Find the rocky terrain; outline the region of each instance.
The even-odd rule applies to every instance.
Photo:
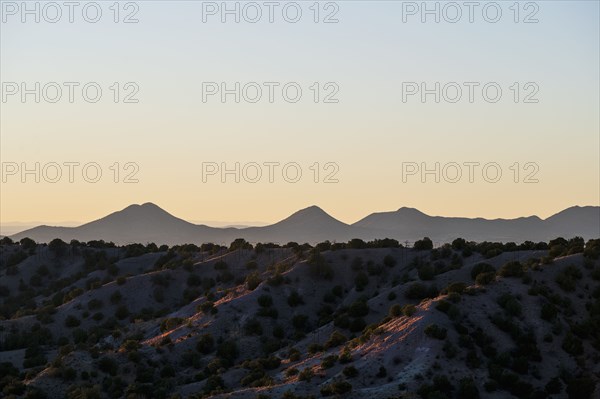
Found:
[[[36,243],[30,239],[2,239],[0,263],[0,396],[8,398],[308,398],[331,397],[380,399],[395,398],[600,398],[600,269],[600,239],[586,241],[577,237],[536,243],[478,243],[457,239],[436,249],[427,237],[406,248],[392,239],[367,242],[357,239],[343,243],[297,244],[250,244],[241,238],[226,246],[212,244],[165,246],[133,244],[119,247],[105,241]]]

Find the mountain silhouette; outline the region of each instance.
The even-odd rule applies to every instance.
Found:
[[[271,242],[284,244],[290,241],[316,243],[326,240],[344,242],[354,238],[369,240],[377,238],[393,238],[402,241],[412,241],[428,236],[437,243],[449,242],[458,236],[475,241],[546,241],[561,236],[566,237],[581,236],[587,239],[600,237],[600,207],[589,206],[568,208],[544,220],[536,216],[531,216],[512,219],[494,219],[430,216],[416,209],[403,207],[395,211],[374,213],[351,225],[339,221],[317,206],[307,207],[274,224],[260,227],[236,228],[218,228],[190,223],[169,213],[153,203],[147,203],[140,205],[132,205],[104,217],[76,227],[39,226],[11,236],[15,241],[27,236],[39,242],[48,242],[57,237],[67,242],[73,239],[84,241],[101,239],[119,244],[136,243],[177,244],[211,242],[225,245],[237,238],[243,238],[251,242]]]

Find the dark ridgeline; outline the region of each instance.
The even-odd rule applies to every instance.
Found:
[[[413,241],[428,235],[435,243],[449,242],[457,237],[478,241],[522,242],[526,240],[544,241],[561,236],[566,237],[580,236],[586,239],[600,237],[600,207],[589,206],[568,208],[546,219],[533,216],[511,219],[492,219],[430,216],[411,208],[401,208],[397,211],[374,213],[353,224],[346,224],[334,218],[317,206],[312,206],[297,212],[282,221],[263,227],[233,228],[218,228],[194,224],[173,216],[153,203],[133,205],[102,218],[77,227],[63,227],[39,226],[11,236],[15,241],[27,236],[38,242],[48,242],[57,237],[67,242],[73,239],[84,241],[101,239],[119,244],[156,242],[171,245],[195,242],[228,243],[241,236],[250,242],[307,242],[313,244],[327,240],[345,242],[353,238],[369,240],[380,238],[392,238],[402,241]]]

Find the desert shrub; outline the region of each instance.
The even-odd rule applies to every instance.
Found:
[[[228,270],[224,270],[216,276],[216,281],[225,283],[232,282],[235,278],[235,276]]]
[[[204,386],[203,391],[207,394],[208,394],[222,390],[225,386],[225,384],[223,380],[220,376],[216,375],[211,375],[211,376],[207,378]]]
[[[119,275],[119,266],[118,266],[113,263],[112,263],[107,266],[106,267],[106,271],[112,276],[116,276],[118,273]],[[101,263],[100,263],[101,265],[103,264]],[[102,265],[101,267],[103,268]]]
[[[279,286],[284,283],[284,279],[281,273],[275,273],[274,275],[267,280],[267,284],[274,287]]]
[[[496,272],[495,271],[493,272],[489,272],[479,273],[476,278],[475,280],[477,284],[482,285],[487,285],[495,281],[496,276]]]
[[[314,371],[310,368],[306,367],[308,368],[304,368],[298,375],[299,382],[300,381],[305,381],[310,382],[311,380],[314,376]]]
[[[313,343],[308,345],[307,350],[309,353],[310,354],[314,354],[323,351],[323,346],[317,343]]]
[[[361,317],[365,316],[369,314],[369,308],[365,300],[358,300],[354,302],[353,302],[348,309],[348,314],[352,317]]]
[[[160,287],[156,287],[153,291],[153,296],[156,302],[161,303],[163,303],[165,298],[165,294],[164,289]]]
[[[357,369],[353,366],[348,366],[343,369],[343,373],[346,377],[351,378],[356,377],[359,373]]]
[[[551,322],[555,320],[558,313],[558,309],[552,303],[548,302],[542,305],[541,310],[541,318],[544,320]]]
[[[576,281],[582,278],[582,273],[580,269],[573,265],[566,266],[557,276],[556,279],[557,284],[565,291],[570,292],[574,291],[576,287]]]
[[[458,353],[458,349],[448,340],[446,340],[443,347],[443,351],[445,355],[448,359],[451,359],[455,357]]]
[[[467,287],[466,283],[462,282],[453,282],[448,285],[445,290],[448,294],[457,293],[455,294],[460,294],[464,293]]]
[[[464,378],[459,381],[458,393],[458,397],[462,399],[479,399],[480,395],[477,387],[475,383],[472,378]]]
[[[115,304],[119,303],[122,299],[122,294],[117,289],[110,297],[110,299],[111,303]]]
[[[65,303],[83,294],[84,292],[82,288],[75,288],[67,293],[64,298],[64,303]]]
[[[383,259],[383,264],[387,267],[391,268],[395,266],[396,266],[397,263],[396,259],[392,256],[388,254]]]
[[[97,385],[91,386],[93,385],[71,385],[67,390],[67,399],[79,399],[83,398],[88,399],[101,399],[100,387]]]
[[[334,319],[334,326],[337,327],[346,329],[349,327],[350,323],[350,319],[346,313],[339,315]]]
[[[30,277],[29,284],[34,287],[40,287],[42,284],[42,277],[38,275],[34,275]]]
[[[269,317],[273,319],[277,319],[278,317],[278,313],[277,309],[271,307],[265,308],[263,307],[258,310],[257,315],[257,316],[262,317]]]
[[[435,276],[435,271],[433,267],[429,264],[421,265],[418,269],[418,275],[421,280],[433,280]]]
[[[219,261],[217,261],[214,265],[214,269],[217,270],[227,270],[228,268],[228,267],[227,263],[221,260]]]
[[[190,273],[187,279],[187,285],[191,287],[196,287],[201,285],[202,283],[202,278],[198,275],[194,273]]]
[[[183,292],[182,298],[185,303],[189,303],[193,301],[201,295],[200,289],[196,288],[185,288]]]
[[[174,318],[167,318],[162,321],[160,325],[160,331],[162,332],[169,331],[177,327],[183,323],[184,322],[183,318],[176,317]]]
[[[123,320],[129,316],[131,314],[130,313],[126,305],[119,305],[115,311],[115,317],[119,320]]]
[[[446,329],[435,324],[429,324],[429,325],[425,327],[424,332],[426,335],[436,339],[443,340],[445,339],[447,334],[447,330]]]
[[[421,300],[427,298],[433,298],[438,295],[438,291],[435,285],[427,286],[423,284],[418,282],[413,282],[415,283],[410,284],[405,292],[405,296],[409,299],[417,300]]]
[[[121,276],[117,277],[116,281],[117,285],[124,285],[126,283],[127,279],[125,276]]]
[[[308,320],[308,316],[303,314],[298,314],[293,316],[292,320],[292,324],[296,329],[301,330],[305,329],[307,326]]]
[[[465,364],[470,368],[479,368],[481,364],[481,360],[478,356],[476,351],[474,350],[470,350],[469,352],[468,350],[465,360]]]
[[[74,343],[77,344],[85,342],[88,338],[88,333],[84,330],[80,328],[76,328],[73,332],[72,334]]]
[[[328,369],[334,366],[336,361],[337,361],[337,356],[336,356],[331,355],[324,358],[321,364],[321,368],[324,369]]]
[[[339,359],[338,359],[341,364],[344,364],[349,363],[353,361],[352,356],[352,354],[348,346],[344,347],[339,356]]]
[[[311,275],[316,278],[323,278],[328,280],[332,279],[334,275],[333,268],[328,264],[326,260],[321,254],[319,249],[315,247],[311,252],[308,259],[309,270]]]
[[[331,383],[322,387],[320,391],[323,396],[342,395],[348,393],[352,391],[352,385],[346,381],[340,380]]]
[[[369,279],[367,275],[367,274],[362,271],[360,271],[357,275],[355,279],[355,284],[357,292],[358,291],[363,291],[365,287],[369,284]]]
[[[30,368],[44,365],[48,362],[44,352],[38,344],[30,344],[26,349],[23,364],[23,368]]]
[[[405,294],[407,298],[412,299],[422,299],[426,297],[427,293],[427,288],[424,284],[416,282],[409,285],[409,286]]]
[[[363,263],[364,263],[362,258],[360,257],[355,257],[352,261],[350,266],[353,271],[358,271],[363,270],[364,266]]]
[[[509,315],[513,316],[517,316],[521,315],[522,311],[522,307],[519,301],[512,295],[508,293],[505,293],[498,298],[497,302]]]
[[[516,261],[512,261],[505,264],[498,270],[498,274],[503,277],[522,277],[524,273],[524,267],[520,262]]]
[[[433,244],[432,240],[428,237],[424,237],[422,240],[418,240],[414,243],[413,248],[413,249],[418,250],[432,250],[433,248]]]
[[[263,329],[261,324],[259,320],[253,318],[247,320],[244,326],[244,330],[247,336],[248,335],[262,335],[263,333]]]
[[[559,377],[553,377],[545,386],[545,392],[549,394],[558,394],[562,391],[563,387]]]
[[[438,302],[435,308],[440,311],[444,313],[447,313],[452,305],[452,304],[444,300],[442,300]]]
[[[161,369],[160,373],[160,377],[164,379],[165,378],[171,378],[175,376],[176,374],[175,370],[173,366],[169,364],[167,364]]]
[[[398,317],[402,315],[402,309],[401,305],[397,304],[395,304],[391,306],[388,312],[388,315],[391,317]]]
[[[239,356],[239,350],[236,343],[232,340],[222,342],[217,349],[217,355],[229,363],[232,364],[235,359]]]
[[[563,350],[569,354],[573,356],[579,356],[584,354],[584,350],[582,341],[576,337],[570,332],[568,332],[563,341],[562,346]]]
[[[273,327],[273,335],[275,338],[282,339],[285,337],[285,331],[283,327],[279,325],[277,325]]]
[[[328,340],[326,341],[324,346],[326,349],[339,346],[343,344],[347,341],[347,337],[338,331],[333,331],[330,336]]]
[[[108,374],[112,376],[116,376],[119,368],[118,363],[115,359],[105,356],[101,358],[100,358],[97,364],[99,369],[103,372]]]
[[[343,296],[344,290],[342,286],[341,285],[337,285],[332,288],[331,293],[337,297],[341,298]]]
[[[366,323],[363,318],[356,318],[351,321],[349,326],[348,329],[352,332],[359,332],[363,330],[366,326]]]
[[[292,291],[292,293],[288,296],[287,301],[289,306],[294,307],[298,306],[304,303],[303,299],[297,291]]]
[[[94,298],[95,299],[91,299],[88,303],[87,306],[90,311],[93,310],[97,310],[102,308],[103,307],[103,303],[102,300]]]
[[[247,276],[245,280],[246,286],[248,290],[252,291],[258,287],[262,281],[258,272],[254,271]]]
[[[199,310],[207,314],[209,313],[213,313],[213,309],[215,309],[214,304],[214,302],[208,300],[202,303],[198,306]]]
[[[78,327],[81,323],[79,319],[72,315],[68,315],[65,320],[65,326],[69,328],[71,328]]]
[[[246,263],[246,269],[249,270],[256,270],[258,267],[257,261],[251,260]]]
[[[208,333],[200,336],[197,341],[196,346],[196,350],[201,353],[203,354],[207,354],[211,353],[214,349],[214,340],[212,336]]]
[[[471,278],[475,280],[479,274],[486,273],[496,273],[496,269],[491,265],[487,263],[479,263],[474,266],[473,267],[471,271]]]
[[[402,307],[402,314],[407,317],[410,317],[416,313],[416,307],[413,305],[406,305]]]
[[[582,377],[578,378],[575,378],[568,382],[567,389],[566,389],[569,399],[587,399],[592,398],[596,387],[596,382],[593,378],[589,377]]]
[[[585,245],[584,253],[584,257],[595,260],[599,258],[600,256],[600,239],[590,239]]]
[[[323,296],[323,301],[327,303],[334,303],[335,301],[336,300],[334,295],[330,292],[326,292]]]
[[[273,303],[272,296],[268,294],[262,294],[264,295],[259,296],[257,300],[259,305],[264,308],[268,308],[268,307],[272,306]]]
[[[378,276],[382,275],[384,270],[384,266],[380,264],[375,264],[371,261],[370,260],[367,264],[367,271],[370,276]]]
[[[162,273],[158,274],[156,274],[152,275],[151,280],[154,286],[155,285],[161,286],[165,288],[169,286],[170,280],[169,276]]]

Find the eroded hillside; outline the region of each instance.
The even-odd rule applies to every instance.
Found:
[[[333,396],[352,398],[599,398],[600,356],[600,240],[573,239],[533,244],[470,243],[460,239],[433,250],[427,238],[416,243],[413,248],[404,248],[393,240],[311,245],[252,245],[237,239],[229,248],[211,244],[178,246],[134,245],[119,247],[99,241],[66,244],[57,240],[43,246],[26,239],[17,244],[3,239],[0,274],[0,391],[5,397],[50,398],[189,398],[212,397],[245,398],[299,398]]]

